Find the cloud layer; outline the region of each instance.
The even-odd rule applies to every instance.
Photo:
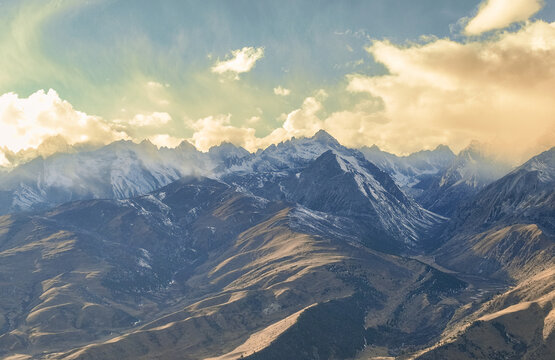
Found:
[[[394,150],[411,151],[428,144],[441,142],[460,147],[471,138],[493,143],[502,151],[511,154],[533,147],[538,138],[553,130],[555,107],[552,96],[555,91],[555,24],[539,21],[529,24],[516,32],[505,32],[489,40],[463,43],[441,38],[422,45],[399,46],[385,41],[377,41],[367,50],[390,71],[389,75],[373,77],[358,75],[351,76],[348,90],[355,92],[367,92],[383,100],[385,107],[383,116],[388,122],[375,128]]]
[[[384,40],[372,40],[365,33],[363,41],[372,41],[365,54],[381,64],[379,69],[369,60],[356,70],[368,73],[352,73],[343,81],[307,82],[289,73],[289,67],[283,66],[279,79],[271,78],[265,83],[253,83],[250,78],[243,81],[221,81],[225,78],[234,79],[252,70],[264,54],[264,47],[246,47],[232,51],[222,60],[203,60],[200,72],[181,77],[146,74],[132,67],[133,79],[121,87],[87,87],[71,92],[61,86],[61,93],[72,95],[71,101],[82,106],[77,99],[85,96],[90,102],[86,112],[96,111],[94,99],[109,98],[118,105],[109,114],[100,112],[104,118],[77,111],[54,91],[39,91],[24,99],[11,92],[0,96],[0,145],[14,151],[37,146],[50,136],[61,135],[71,144],[82,142],[106,143],[121,138],[131,138],[137,141],[148,138],[160,146],[174,146],[186,138],[203,151],[226,140],[253,151],[295,136],[310,136],[319,129],[325,129],[345,145],[354,147],[375,144],[388,151],[406,153],[446,143],[458,151],[473,139],[491,144],[508,156],[529,155],[553,144],[555,137],[555,108],[551,94],[555,93],[555,24],[537,20],[524,22],[508,31],[487,32],[527,19],[544,5],[541,0],[487,0],[480,6],[475,17],[465,23],[466,34],[482,36],[456,39],[427,37],[419,42],[399,44]],[[30,44],[39,49],[23,19],[16,28],[24,33],[5,31],[17,35],[15,39],[0,39],[0,43]],[[0,78],[16,72],[35,78],[33,63],[17,71],[18,62],[9,61],[7,70]],[[47,73],[62,74],[61,85],[74,77],[74,73],[65,73],[61,66],[47,69]],[[273,56],[265,60],[269,68],[277,69]],[[16,53],[23,59],[32,59],[29,53]],[[308,56],[301,66],[306,68],[312,66]],[[190,82],[190,89],[185,91],[179,84]],[[326,91],[310,92],[326,85]],[[272,86],[286,83],[288,88]],[[274,55],[276,48],[268,45]],[[196,119],[183,122],[184,117]]]
[[[524,21],[528,19],[543,7],[543,0],[485,0],[480,6],[476,16],[467,23],[464,30],[467,35],[477,35],[491,30],[504,28],[515,22]]]
[[[345,145],[354,147],[373,144],[396,153],[408,153],[446,143],[458,151],[475,139],[494,147],[507,158],[516,162],[555,144],[555,103],[551,97],[555,92],[555,23],[538,21],[528,24],[515,32],[503,32],[484,40],[460,43],[447,39],[432,39],[423,44],[397,45],[387,41],[375,41],[366,51],[387,68],[389,74],[380,76],[353,74],[349,76],[347,90],[353,94],[369,94],[351,107],[329,113],[325,111],[327,94],[320,92],[305,99],[302,105],[285,116],[282,126],[263,137],[256,137],[254,129],[246,127],[233,127],[229,115],[202,119],[193,124],[193,142],[203,150],[222,141],[230,141],[252,150],[296,136],[310,136],[319,129],[325,129]]]

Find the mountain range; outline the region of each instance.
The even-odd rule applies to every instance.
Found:
[[[240,175],[242,182],[247,177],[256,177],[260,180],[261,173],[271,177],[279,176],[303,165],[328,150],[355,151],[342,146],[326,132],[320,131],[310,139],[295,139],[271,146],[254,154],[226,142],[203,153],[184,140],[177,148],[157,147],[147,140],[138,144],[130,141],[121,140],[100,148],[89,146],[70,146],[60,137],[51,138],[35,151],[29,150],[7,155],[15,168],[0,172],[0,214],[48,208],[73,200],[109,198],[122,199],[147,193],[187,175],[196,174],[206,176],[218,177],[230,174]],[[455,156],[447,146],[440,145],[433,151],[427,150],[400,157],[380,150],[376,146],[360,148],[357,154],[362,153],[367,160],[389,175],[403,192],[425,208],[443,216],[451,216],[461,201],[475,194],[485,186],[509,172],[510,166],[487,154],[479,143],[474,142]]]
[[[472,196],[489,184],[505,175],[511,170],[511,166],[505,162],[488,153],[483,144],[473,141],[470,145],[462,150],[456,156],[447,146],[441,145],[432,151],[428,150],[420,151],[404,157],[400,157],[380,150],[375,146],[360,149],[369,160],[391,175],[403,190],[414,197],[422,206],[439,214],[450,217],[462,201]]]
[[[513,169],[487,155],[476,143],[456,155],[445,146],[399,158],[375,148],[349,149],[322,130],[310,138],[291,139],[252,154],[227,142],[203,154],[186,142],[173,149],[122,141],[98,148],[63,152],[34,158],[0,175],[0,279],[0,356],[10,359],[361,359],[392,357],[403,359],[481,358],[548,359],[555,349],[555,147]]]

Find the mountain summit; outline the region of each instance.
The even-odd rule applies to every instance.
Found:
[[[332,145],[335,146],[339,145],[339,142],[325,130],[322,129],[318,131],[311,137],[311,139],[320,143],[325,144],[332,146]]]

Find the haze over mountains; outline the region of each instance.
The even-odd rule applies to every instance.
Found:
[[[485,151],[484,146],[472,141],[469,146],[456,155],[446,146],[441,145],[432,151],[421,151],[405,157],[398,157],[392,154],[380,151],[377,147],[363,148],[361,150],[369,160],[375,163],[392,176],[399,185],[425,207],[438,213],[448,216],[452,215],[459,203],[468,197],[473,195],[490,183],[508,173],[511,168],[509,164],[499,160]]]
[[[158,148],[147,140],[137,143],[121,140],[100,148],[89,146],[71,147],[60,137],[51,138],[34,152],[30,150],[8,156],[15,166],[13,170],[0,173],[0,213],[46,208],[69,201],[82,199],[105,198],[121,199],[145,194],[178,179],[183,176],[194,174],[217,177],[230,172],[259,177],[261,173],[274,174],[304,165],[327,150],[347,150],[328,134],[323,131],[316,134],[308,146],[306,138],[295,139],[271,146],[254,154],[227,142],[212,148],[206,153],[201,152],[185,141],[175,148]],[[376,147],[359,149],[364,157],[383,171],[387,172],[404,192],[427,208],[441,215],[449,216],[464,197],[475,193],[486,185],[507,173],[511,169],[508,165],[486,155],[478,143],[473,143],[456,157],[447,146],[440,146],[432,151],[421,151],[402,158],[382,151]]]
[[[555,350],[555,215],[555,147],[512,170],[485,154],[475,143],[455,156],[446,146],[400,158],[375,148],[352,149],[343,146],[322,130],[310,138],[292,139],[253,154],[226,143],[202,153],[186,142],[173,149],[155,147],[150,143],[117,142],[97,149],[73,150],[33,159],[1,175],[0,232],[0,356],[47,359],[337,359],[395,356],[402,358],[512,358],[547,359]]]

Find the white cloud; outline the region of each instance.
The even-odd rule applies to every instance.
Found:
[[[190,141],[194,144],[196,148],[202,151],[207,151],[210,147],[218,145],[223,142],[230,142],[239,146],[242,146],[248,149],[252,149],[256,148],[255,141],[256,143],[255,128],[236,127],[231,124],[231,115],[219,115],[215,116],[211,116],[193,121],[189,121],[188,124],[194,131],[193,135]]]
[[[462,43],[449,40],[431,38],[424,44],[395,45],[387,41],[376,41],[367,49],[390,73],[380,76],[349,75],[347,91],[370,94],[352,107],[328,114],[323,109],[327,94],[320,92],[305,99],[300,107],[280,117],[284,124],[266,136],[257,138],[253,128],[232,126],[229,115],[212,117],[199,120],[194,124],[193,144],[205,149],[222,141],[229,141],[253,151],[295,137],[310,136],[320,129],[326,130],[344,144],[353,147],[375,144],[386,150],[401,154],[433,148],[439,144],[449,144],[456,152],[467,145],[472,138],[490,144],[508,159],[516,162],[555,144],[554,126],[555,103],[552,98],[555,91],[555,24],[538,21],[526,25],[515,32],[503,32],[484,40],[469,41]]]
[[[322,101],[328,96],[323,90],[319,90],[314,96],[307,97],[300,108],[292,111],[285,116],[283,125],[264,137],[256,137],[256,129],[248,127],[239,127],[231,125],[231,115],[223,115],[211,116],[194,121],[188,121],[188,125],[193,129],[194,133],[190,140],[199,150],[206,151],[211,147],[219,144],[223,142],[230,142],[253,152],[260,148],[264,148],[270,145],[296,137],[311,136],[319,130],[325,127],[325,122],[318,117],[318,113],[322,110]]]
[[[169,84],[163,84],[159,82],[153,81],[148,81],[146,84],[147,87],[150,88],[155,89],[159,89],[166,88],[170,86]]]
[[[218,145],[224,142],[230,142],[236,145],[241,146],[252,152],[260,148],[264,148],[270,145],[289,139],[294,136],[310,136],[321,128],[322,123],[315,114],[322,108],[321,102],[314,97],[308,97],[303,103],[302,107],[291,112],[287,116],[282,127],[275,129],[268,135],[261,138],[256,137],[256,129],[248,127],[239,127],[231,125],[231,115],[221,115],[211,116],[193,121],[189,121],[188,124],[194,131],[193,135],[190,140],[200,151],[207,151],[210,147]]]
[[[435,143],[446,143],[456,148],[464,147],[470,139],[477,139],[483,142],[492,143],[505,154],[514,158],[523,154],[524,149],[536,146],[538,139],[552,128],[555,103],[552,96],[555,92],[555,23],[536,22],[528,24],[516,32],[505,32],[483,41],[460,43],[445,39],[438,39],[422,45],[397,46],[386,41],[377,41],[367,50],[389,70],[390,75],[374,76],[351,75],[348,89],[354,92],[367,92],[381,99],[385,107],[382,116],[384,123],[375,125],[368,133],[368,140],[396,152],[407,152],[429,147]]]
[[[36,148],[46,139],[53,136],[60,135],[70,144],[86,142],[105,144],[115,140],[129,138],[125,132],[118,131],[110,124],[100,117],[88,115],[74,109],[70,103],[60,98],[56,91],[51,89],[47,92],[40,90],[32,94],[27,98],[20,98],[16,93],[7,93],[0,96],[0,145],[14,152],[29,148]]]
[[[137,114],[127,123],[132,126],[145,127],[149,126],[150,127],[157,127],[165,125],[169,123],[172,119],[168,113],[164,112],[154,112],[150,114]]]
[[[0,152],[0,166],[9,166],[11,163],[6,157],[4,153],[2,152]]]
[[[293,111],[287,115],[287,117],[283,125],[283,129],[293,136],[306,136],[312,134],[321,128],[321,122],[317,115],[320,110],[322,110],[322,103],[315,97],[309,97],[304,100],[301,108]]]
[[[225,58],[227,60],[217,61],[212,68],[212,72],[220,74],[230,73],[234,74],[236,80],[240,77],[237,76],[242,73],[248,72],[255,66],[256,62],[264,56],[264,48],[262,47],[257,48],[251,47],[244,47],[241,49],[234,50]]]
[[[284,88],[280,86],[277,87],[273,89],[274,94],[281,96],[286,96],[290,95],[291,91],[290,89]]]
[[[247,123],[251,124],[255,124],[260,123],[261,119],[261,117],[259,116],[252,116],[251,118],[247,119]]]
[[[464,30],[467,35],[478,35],[484,32],[496,29],[501,29],[506,27],[515,22],[525,21],[537,12],[543,7],[543,0],[485,0],[480,6],[475,17],[469,20]]]
[[[162,147],[174,148],[178,146],[185,139],[181,138],[175,137],[168,134],[158,134],[151,136],[147,139],[150,141],[159,148]]]

